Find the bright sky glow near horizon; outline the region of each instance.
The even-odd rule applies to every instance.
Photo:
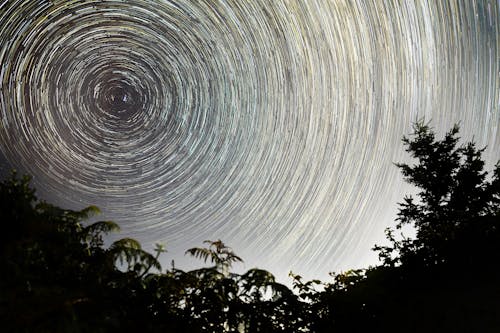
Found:
[[[462,137],[488,147],[484,155],[490,168],[500,157],[500,6],[498,1],[352,1],[330,0],[175,1],[157,0],[53,1],[4,0],[0,2],[0,150],[3,154],[2,171],[13,167],[32,174],[40,197],[66,208],[81,208],[92,203],[100,207],[106,218],[118,222],[123,230],[117,237],[136,237],[148,250],[157,242],[165,243],[169,252],[163,255],[164,267],[174,258],[179,268],[192,268],[200,265],[182,255],[187,248],[200,245],[204,239],[221,239],[246,261],[241,270],[257,266],[271,271],[283,281],[290,270],[309,278],[325,278],[327,272],[375,264],[372,245],[383,240],[383,229],[393,223],[398,201],[409,191],[393,162],[407,160],[400,137],[411,132],[411,122],[424,118],[441,134],[460,121]]]

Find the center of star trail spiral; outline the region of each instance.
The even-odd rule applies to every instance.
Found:
[[[10,165],[32,174],[42,196],[62,206],[79,207],[94,203],[123,227],[123,234],[138,238],[144,245],[165,241],[171,258],[181,259],[183,250],[204,240],[221,238],[252,266],[258,265],[280,274],[290,269],[313,274],[366,263],[370,247],[383,237],[383,228],[391,223],[398,201],[407,190],[392,163],[406,158],[399,139],[410,131],[411,122],[424,116],[441,133],[460,120],[464,138],[474,135],[479,145],[488,145],[487,160],[498,160],[499,130],[499,10],[497,1],[420,1],[402,2],[292,1],[47,1],[9,0],[0,4],[0,148]]]

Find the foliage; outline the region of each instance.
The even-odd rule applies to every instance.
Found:
[[[334,282],[326,286],[325,292],[319,295],[317,303],[322,306],[324,315],[322,321],[340,330],[347,329],[351,331],[380,330],[387,332],[495,332],[500,328],[500,288],[497,283],[500,278],[500,269],[497,264],[500,259],[500,162],[496,165],[491,176],[485,171],[481,155],[484,149],[477,149],[473,141],[459,146],[458,126],[453,127],[441,140],[436,140],[434,132],[429,126],[420,122],[415,124],[413,136],[403,138],[406,150],[414,160],[415,164],[396,163],[406,180],[418,188],[416,197],[406,196],[400,206],[395,229],[386,229],[389,246],[375,246],[382,261],[382,265],[362,270],[355,270],[334,276]],[[416,230],[416,238],[395,235],[407,224]],[[319,331],[329,332],[329,328],[321,327]]]
[[[234,262],[244,262],[241,258],[234,254],[231,248],[228,247],[220,240],[215,241],[205,240],[204,243],[209,244],[209,248],[202,248],[198,247],[189,249],[185,252],[197,258],[203,259],[205,263],[208,259],[216,265],[215,268],[226,274]]]
[[[400,206],[396,228],[400,229],[405,225],[412,225],[416,230],[416,238],[396,240],[393,229],[387,229],[387,235],[393,246],[385,247],[376,247],[386,265],[416,262],[423,263],[428,266],[453,260],[455,253],[451,252],[456,244],[464,244],[465,237],[472,241],[470,233],[481,232],[486,238],[497,233],[497,223],[500,213],[500,163],[496,164],[492,178],[488,179],[488,173],[484,171],[484,161],[480,158],[484,149],[477,149],[473,142],[458,146],[458,126],[454,126],[445,136],[443,140],[435,140],[435,134],[428,125],[417,123],[414,128],[414,133],[411,138],[404,137],[403,141],[406,146],[406,150],[418,162],[414,165],[400,163],[396,164],[401,170],[405,180],[419,188],[417,198],[406,196]]]
[[[483,169],[482,151],[472,143],[458,145],[458,126],[453,127],[441,141],[427,124],[417,123],[412,136],[403,139],[407,151],[414,158],[415,164],[397,164],[406,180],[418,188],[416,196],[406,196],[400,206],[396,228],[385,231],[390,245],[374,247],[383,262],[378,266],[332,274],[333,281],[325,284],[318,280],[304,281],[301,276],[291,273],[293,290],[277,282],[270,272],[255,268],[241,274],[230,272],[231,266],[243,260],[220,240],[203,242],[208,246],[188,249],[185,253],[215,265],[185,272],[174,267],[163,271],[158,258],[166,249],[157,243],[154,254],[147,253],[136,240],[124,237],[105,248],[103,238],[106,234],[120,230],[112,221],[84,222],[100,212],[93,205],[78,211],[66,210],[38,200],[27,176],[20,177],[16,174],[0,183],[0,218],[4,238],[0,245],[0,262],[3,274],[0,279],[0,318],[5,332],[112,332],[116,331],[211,332],[329,332],[333,331],[436,332],[491,332],[500,330],[500,267],[500,162],[489,176]],[[416,229],[416,238],[395,236],[406,224]]]
[[[186,272],[173,268],[163,272],[158,260],[160,254],[166,252],[163,246],[157,244],[153,255],[143,250],[139,242],[130,238],[119,239],[104,249],[103,235],[120,229],[111,221],[100,221],[84,226],[84,220],[100,212],[93,205],[78,211],[66,210],[38,200],[33,189],[29,185],[30,178],[14,175],[0,184],[1,221],[7,237],[1,245],[1,263],[5,273],[1,280],[1,317],[6,331],[25,332],[106,332],[120,329],[148,331],[183,332],[298,332],[305,324],[300,316],[302,309],[299,300],[287,287],[276,282],[272,274],[264,270],[252,269],[241,275],[228,272],[231,265],[243,260],[221,241],[207,241],[209,248],[191,248],[185,253],[214,262],[215,266]]]

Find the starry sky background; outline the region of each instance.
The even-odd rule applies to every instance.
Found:
[[[157,242],[165,243],[169,252],[161,258],[165,267],[175,258],[177,267],[188,269],[202,264],[182,255],[187,248],[200,245],[204,239],[221,239],[246,261],[241,270],[258,266],[273,272],[284,282],[289,269],[309,278],[325,278],[327,272],[375,264],[376,256],[370,248],[384,239],[384,228],[393,224],[398,202],[413,189],[405,184],[393,162],[408,161],[400,137],[411,132],[412,121],[425,118],[440,135],[460,121],[462,137],[488,147],[484,155],[490,169],[500,157],[500,82],[499,1],[453,1],[231,0],[170,1],[162,0],[56,1],[0,0],[0,131],[1,171],[4,176],[11,167],[32,174],[39,196],[63,207],[78,209],[93,203],[101,208],[104,218],[118,222],[123,229],[118,237],[134,236],[149,250]]]

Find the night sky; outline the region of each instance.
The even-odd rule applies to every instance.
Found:
[[[134,236],[149,250],[159,241],[170,251],[162,256],[165,267],[175,258],[177,268],[193,268],[194,261],[183,254],[187,248],[200,245],[203,239],[221,239],[246,261],[240,270],[258,266],[271,271],[283,280],[290,269],[307,277],[325,278],[327,272],[375,264],[376,255],[369,248],[384,240],[384,228],[393,224],[398,202],[413,189],[405,184],[393,162],[408,161],[400,137],[411,132],[412,121],[426,119],[440,135],[460,121],[462,137],[488,147],[484,154],[489,169],[500,157],[500,6],[498,1],[412,1],[275,0],[206,1],[64,1],[0,0],[0,145],[3,175],[12,167],[34,176],[34,184],[42,198],[66,208],[82,208],[93,203],[101,208],[104,218],[114,220],[123,228],[118,237]]]

